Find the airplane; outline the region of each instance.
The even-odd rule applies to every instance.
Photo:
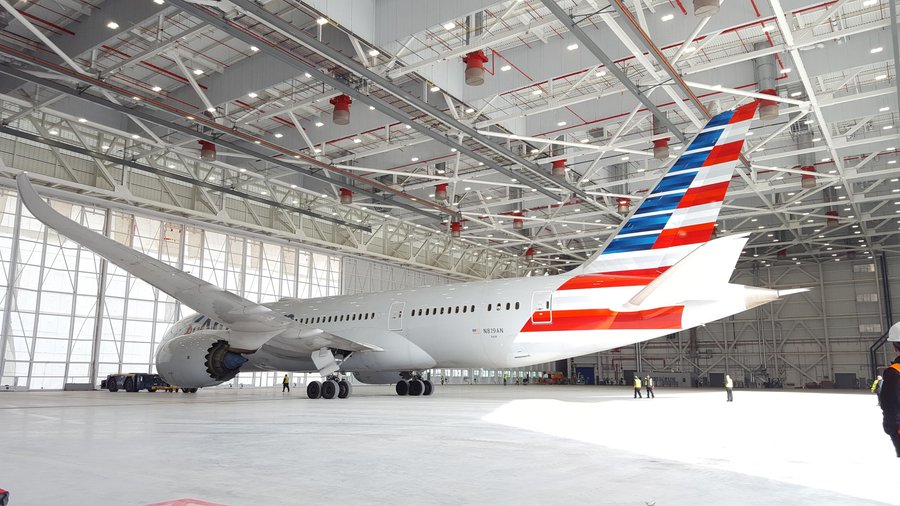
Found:
[[[157,372],[170,384],[194,391],[229,381],[242,371],[320,372],[324,380],[307,383],[308,398],[350,398],[352,391],[347,372],[362,383],[394,384],[397,395],[430,396],[435,388],[422,372],[434,368],[517,368],[616,348],[696,327],[804,290],[775,290],[729,283],[732,274],[749,234],[738,234],[712,239],[713,229],[759,101],[755,101],[712,117],[607,243],[580,266],[565,274],[480,281],[371,294],[304,299],[289,298],[263,304],[252,302],[87,229],[53,210],[36,192],[24,173],[16,177],[19,195],[27,209],[40,221],[198,312],[173,324],[159,345],[156,357]]]

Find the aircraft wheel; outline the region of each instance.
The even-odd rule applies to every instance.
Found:
[[[191,388],[189,389],[189,393],[196,393],[198,392],[198,388],[196,386],[195,388]]]
[[[321,383],[317,381],[311,381],[307,386],[307,394],[310,399],[317,399],[321,397],[322,392]]]
[[[337,382],[333,380],[328,380],[322,383],[322,397],[326,399],[330,399],[334,398],[337,394],[339,388]]]
[[[181,388],[182,392],[185,393],[190,393],[190,389],[188,388]]]
[[[352,388],[350,383],[346,380],[342,380],[338,382],[339,391],[338,392],[338,398],[344,399],[349,397],[352,393]]]
[[[424,380],[424,390],[423,395],[428,396],[432,395],[434,391],[434,387],[432,382],[428,380]]]
[[[396,393],[401,396],[409,395],[410,385],[409,381],[405,380],[400,380],[396,385]]]
[[[417,379],[409,380],[409,392],[408,392],[410,396],[417,396],[421,395],[424,391],[424,384],[422,380]]]

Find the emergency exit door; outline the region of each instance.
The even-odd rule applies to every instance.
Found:
[[[532,299],[532,323],[537,324],[548,324],[552,323],[552,292],[548,291],[543,291],[541,292],[534,292]]]
[[[403,318],[403,314],[405,306],[405,302],[393,302],[390,308],[389,315],[389,330],[399,331],[404,329],[402,322]]]

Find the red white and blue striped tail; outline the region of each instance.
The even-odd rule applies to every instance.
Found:
[[[749,128],[758,106],[758,100],[735,109],[721,113],[713,117],[664,175],[600,253],[593,255],[582,267],[582,273],[618,273],[654,277],[686,256],[700,245],[709,241]]]

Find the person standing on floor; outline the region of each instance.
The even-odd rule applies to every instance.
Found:
[[[733,381],[730,375],[726,374],[725,381],[725,387],[727,394],[727,402],[733,402]]]
[[[654,390],[654,383],[652,378],[648,374],[644,379],[645,389],[646,387],[647,398],[655,398]]]
[[[634,377],[634,397],[632,398],[642,398],[641,390],[642,384],[639,375],[635,374]]]
[[[883,377],[880,375],[878,375],[872,384],[870,390],[877,395],[880,395],[883,382]]]
[[[898,458],[900,458],[900,323],[894,325],[890,328],[887,342],[891,343],[896,356],[882,374],[883,380],[878,398],[883,414],[883,429],[891,439]]]
[[[289,382],[290,382],[288,374],[285,374],[282,384],[283,384],[283,388],[282,392],[285,392],[285,389],[289,394],[290,390],[290,386]]]

